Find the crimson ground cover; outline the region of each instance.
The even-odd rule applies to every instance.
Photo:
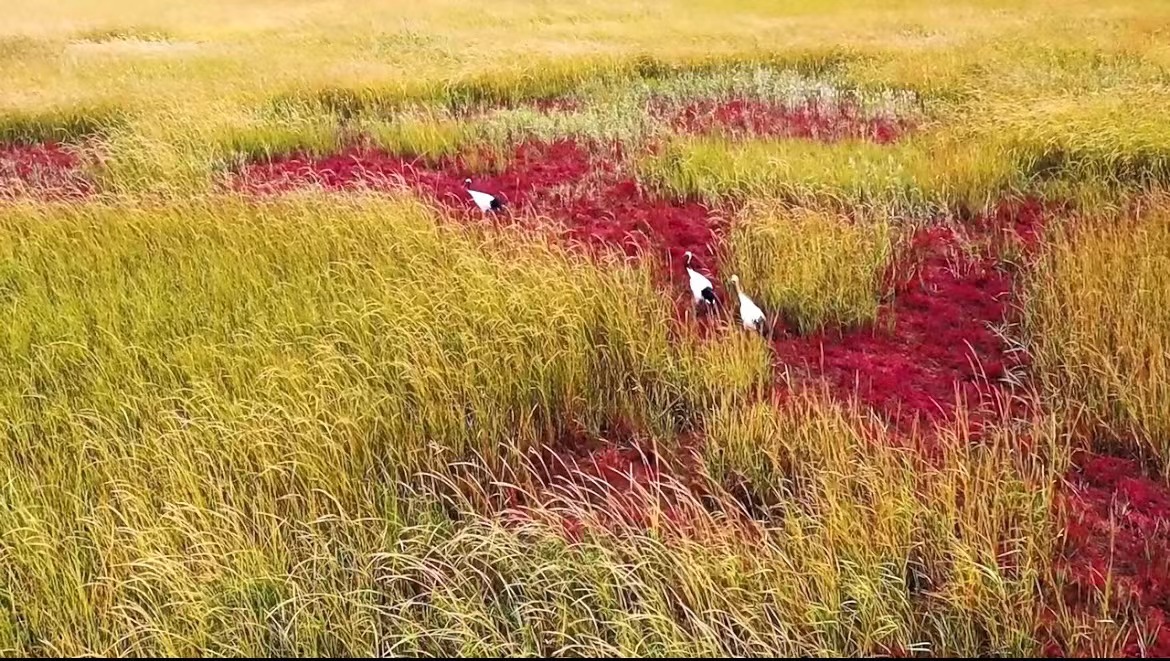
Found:
[[[900,431],[907,432],[918,422],[928,423],[925,427],[951,419],[960,400],[970,409],[996,414],[1007,376],[1026,367],[1026,355],[1011,351],[995,329],[1013,321],[1013,274],[1001,266],[996,255],[985,249],[972,255],[968,249],[982,239],[967,228],[938,225],[919,230],[887,275],[894,281],[893,300],[883,305],[873,326],[847,330],[828,328],[803,337],[782,326],[773,343],[778,366],[800,368],[811,377],[824,379],[842,399],[852,396],[882,414]],[[1034,237],[1044,214],[1035,201],[1019,205],[1001,205],[996,214],[1016,225],[1023,236]]]
[[[0,144],[0,198],[30,196],[54,199],[74,199],[84,197],[93,191],[92,183],[82,173],[82,160],[75,148],[60,142],[45,142],[32,144]]]
[[[1060,498],[1062,514],[1067,522],[1063,546],[1057,559],[1057,567],[1064,575],[1063,597],[1075,608],[1087,613],[1100,613],[1100,595],[1107,592],[1112,600],[1108,612],[1120,612],[1130,608],[1135,620],[1144,624],[1148,638],[1142,645],[1137,632],[1131,632],[1124,641],[1125,656],[1170,656],[1170,492],[1164,480],[1150,476],[1136,460],[1084,451],[1078,455]],[[1049,644],[1049,654],[1086,654],[1076,645],[1054,641]]]
[[[998,404],[1011,400],[1009,381],[1027,378],[1028,355],[1012,349],[996,330],[1016,320],[1016,267],[1003,262],[1008,248],[1027,254],[1039,247],[1046,218],[1054,211],[1034,199],[1001,204],[993,213],[925,226],[890,266],[893,294],[871,327],[846,330],[831,328],[801,336],[781,322],[771,339],[777,370],[793,370],[804,385],[825,384],[840,399],[856,398],[907,436],[917,422],[929,426],[954,419],[957,397],[966,403],[975,437],[982,421],[999,418]],[[359,186],[407,186],[463,222],[486,222],[463,188],[468,175],[477,189],[496,194],[509,205],[505,217],[514,220],[549,219],[558,235],[582,245],[614,248],[635,256],[648,248],[672,265],[668,282],[684,309],[689,305],[681,254],[693,251],[703,271],[719,282],[715,252],[724,228],[721,214],[697,203],[669,200],[645,190],[623,166],[621,148],[586,145],[568,139],[549,143],[518,144],[501,170],[476,174],[471,164],[481,161],[458,156],[431,163],[359,146],[321,159],[303,155],[248,166],[232,184],[243,191],[273,192],[314,183],[336,191]],[[1079,455],[1057,513],[1068,521],[1058,565],[1069,577],[1063,587],[1069,607],[1090,614],[1108,571],[1113,569],[1115,597],[1133,605],[1150,627],[1164,622],[1170,603],[1170,495],[1164,482],[1146,478],[1131,460],[1087,452]],[[645,525],[651,501],[679,518],[681,528],[687,518],[663,484],[691,484],[698,467],[685,458],[702,443],[696,440],[663,450],[650,450],[628,431],[605,439],[567,439],[552,455],[543,456],[544,492],[554,498],[580,497],[591,501],[605,516],[597,524]],[[1170,633],[1159,633],[1153,639],[1157,650],[1170,653]],[[583,522],[567,517],[562,522],[568,534],[577,535]],[[1126,653],[1138,654],[1137,640],[1130,637]],[[829,140],[833,136],[814,131],[805,136]],[[1057,642],[1051,643],[1050,653],[1067,651]],[[759,128],[746,119],[741,126]]]
[[[296,153],[282,160],[249,165],[233,183],[238,189],[269,193],[313,184],[335,191],[367,186],[377,188],[407,187],[442,207],[452,216],[466,222],[480,222],[484,217],[468,195],[463,181],[470,176],[473,188],[496,195],[507,205],[503,218],[536,223],[551,220],[561,236],[577,245],[601,249],[615,248],[633,256],[651,249],[675,266],[671,272],[677,284],[686,282],[682,266],[683,255],[690,250],[700,263],[710,264],[721,220],[698,202],[674,202],[648,192],[622,166],[621,150],[616,146],[593,148],[568,139],[549,143],[525,142],[515,147],[503,171],[477,173],[479,158],[460,156],[444,158],[431,165],[419,158],[405,157],[366,147],[353,147],[323,158]]]

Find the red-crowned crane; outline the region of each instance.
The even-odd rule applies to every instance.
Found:
[[[745,329],[751,330],[763,333],[766,319],[764,312],[741,290],[738,275],[732,274],[730,280],[738,295],[740,303],[740,313],[741,321]]]
[[[492,211],[498,211],[502,209],[504,205],[501,201],[491,194],[471,189],[471,178],[466,178],[464,184],[473,200],[480,209],[485,213]]]
[[[691,252],[687,251],[684,256],[686,270],[688,274],[690,287],[694,300],[694,304],[698,305],[704,302],[713,306],[716,304],[716,298],[713,286],[709,279],[691,268],[691,263],[693,256]]]

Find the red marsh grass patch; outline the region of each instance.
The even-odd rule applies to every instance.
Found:
[[[829,142],[850,139],[862,139],[884,144],[895,142],[913,128],[910,122],[900,119],[863,116],[859,108],[851,104],[824,104],[808,102],[798,107],[790,107],[758,100],[741,98],[728,100],[696,100],[681,106],[658,100],[651,103],[651,112],[668,122],[676,132],[698,134],[720,133],[736,137],[777,137],[800,138]]]
[[[844,331],[829,328],[803,337],[790,332],[776,334],[773,343],[779,370],[790,366],[811,379],[824,379],[839,397],[856,396],[860,402],[878,412],[905,432],[916,422],[937,423],[954,416],[957,397],[972,411],[1004,401],[995,395],[1006,390],[1005,377],[1027,366],[1027,356],[1011,351],[995,329],[1014,320],[1013,274],[1002,267],[994,251],[971,249],[991,227],[999,231],[1007,224],[1029,241],[1035,241],[1043,221],[1043,209],[1036,201],[1029,201],[1019,205],[1001,205],[990,218],[979,219],[974,237],[942,225],[920,230],[886,276],[893,278],[894,299],[883,306],[873,327]]]
[[[69,199],[83,197],[92,193],[93,187],[82,171],[83,160],[78,147],[56,142],[31,144],[0,144],[0,198],[33,197],[53,199]]]
[[[1111,613],[1132,612],[1133,616],[1125,619],[1140,622],[1148,636],[1144,651],[1137,631],[1129,632],[1124,642],[1123,655],[1163,657],[1170,655],[1170,534],[1170,491],[1164,481],[1149,478],[1135,460],[1084,452],[1075,458],[1076,467],[1066,476],[1067,486],[1060,495],[1059,505],[1066,523],[1062,548],[1055,562],[1064,579],[1061,587],[1065,601],[1078,612],[1097,614],[1101,613],[1100,594],[1108,590],[1111,602],[1106,608]],[[1054,653],[1081,653],[1052,643]]]
[[[593,249],[617,249],[632,257],[652,250],[669,261],[673,282],[685,287],[686,277],[681,265],[685,252],[690,251],[707,270],[714,267],[713,252],[722,221],[706,207],[695,202],[679,202],[659,198],[644,190],[623,166],[625,161],[620,147],[590,148],[570,139],[546,143],[529,141],[515,146],[504,168],[496,172],[479,172],[482,159],[473,155],[444,158],[430,164],[420,158],[397,156],[378,149],[354,147],[335,155],[318,158],[302,155],[247,166],[232,182],[238,190],[266,193],[315,185],[332,190],[365,187],[386,189],[404,186],[441,207],[454,219],[464,222],[483,222],[484,217],[466,191],[464,180],[470,176],[473,188],[498,196],[506,205],[502,217],[511,221],[534,221],[537,226],[552,226],[566,241]]]

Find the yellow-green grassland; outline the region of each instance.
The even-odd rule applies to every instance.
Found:
[[[4,0],[0,9],[0,651],[6,656],[870,656],[1162,656],[1170,651],[1170,365],[1170,3],[1165,0],[748,0],[405,2],[390,0]],[[692,292],[687,268],[711,281],[714,306]],[[464,182],[504,203],[481,212]],[[741,293],[765,314],[751,329]]]

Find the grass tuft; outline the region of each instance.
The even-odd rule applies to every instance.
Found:
[[[1034,356],[1042,382],[1052,395],[1075,409],[1084,408],[1105,429],[1136,454],[1152,459],[1168,472],[1170,467],[1170,402],[1170,294],[1164,284],[1170,280],[1170,216],[1158,205],[1142,217],[1123,216],[1081,220],[1082,226],[1056,234],[1028,288],[1025,308]]]
[[[885,219],[855,221],[825,213],[758,205],[745,213],[733,226],[724,263],[726,272],[739,275],[741,285],[757,304],[790,322],[801,333],[813,332],[827,326],[845,328],[870,324],[876,319],[878,307],[889,292],[885,276],[894,252],[893,229]]]
[[[101,136],[110,130],[125,126],[127,118],[125,111],[113,105],[106,104],[86,107],[71,107],[39,112],[31,112],[20,110],[0,110],[0,143],[32,144],[46,142],[72,142]]]

